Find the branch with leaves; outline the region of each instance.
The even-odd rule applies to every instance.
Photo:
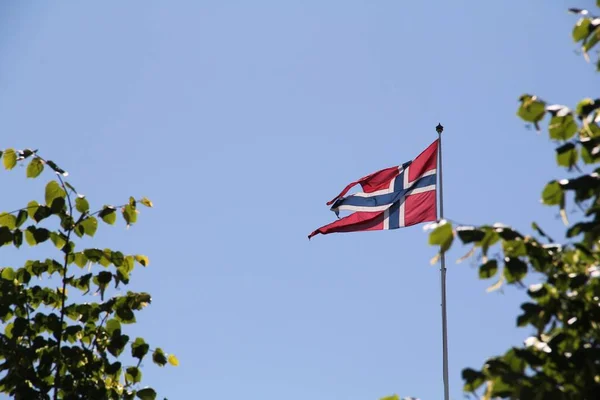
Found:
[[[152,302],[149,293],[131,291],[105,299],[110,283],[116,289],[129,284],[135,265],[149,266],[149,257],[140,254],[128,255],[113,249],[83,248],[77,252],[75,241],[94,236],[99,226],[98,218],[108,225],[115,225],[119,209],[127,228],[137,222],[139,204],[149,207],[154,206],[149,199],[130,197],[128,202],[120,206],[105,205],[97,211],[90,211],[90,205],[86,197],[78,193],[74,186],[65,180],[68,173],[51,160],[46,160],[39,156],[37,150],[15,150],[10,148],[0,152],[4,168],[11,171],[19,163],[28,162],[25,175],[29,178],[39,178],[47,165],[55,174],[57,180],[50,180],[45,187],[43,204],[33,200],[25,207],[9,212],[0,213],[0,246],[13,246],[20,249],[24,240],[31,247],[51,242],[60,257],[26,261],[21,268],[4,267],[0,271],[0,319],[4,326],[0,339],[0,391],[16,398],[39,399],[77,399],[86,398],[151,400],[156,398],[156,392],[150,387],[141,388],[141,362],[152,350],[142,337],[131,340],[123,331],[122,326],[136,322],[135,314]],[[157,348],[152,351],[152,361],[159,366],[169,364],[177,366],[179,362],[175,356]],[[123,353],[128,344],[131,350],[130,365],[123,365]],[[86,295],[99,294],[101,302],[86,302]],[[69,297],[68,290],[75,290],[76,296]]]
[[[478,254],[478,274],[481,279],[497,279],[487,290],[494,291],[506,285],[514,285],[526,289],[529,300],[521,305],[521,313],[516,320],[517,327],[529,327],[532,333],[521,346],[513,347],[502,355],[488,359],[481,369],[466,368],[461,372],[465,382],[464,390],[477,398],[538,399],[585,399],[600,398],[600,168],[594,168],[600,161],[600,99],[584,98],[573,110],[561,105],[549,105],[537,96],[526,94],[521,97],[517,115],[526,122],[533,124],[538,132],[545,117],[549,117],[547,128],[549,138],[556,143],[556,164],[577,175],[550,181],[541,192],[541,201],[544,205],[557,207],[566,228],[566,243],[557,243],[536,223],[532,223],[532,234],[523,234],[510,227],[499,224],[480,226],[454,226],[446,220],[431,225],[430,244],[438,247],[440,253],[447,251],[457,238],[465,245],[473,246],[465,258]],[[586,55],[600,41],[600,18],[592,16],[587,10],[571,9],[582,16],[573,30],[573,39],[581,44]],[[569,198],[580,209],[575,214],[579,220],[571,224],[567,217],[566,205]],[[532,273],[540,280],[526,287],[523,281]]]

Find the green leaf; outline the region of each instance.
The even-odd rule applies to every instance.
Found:
[[[580,18],[577,22],[572,31],[572,35],[574,42],[578,42],[584,40],[589,35],[590,31],[590,22],[591,22],[589,18]]]
[[[506,257],[505,260],[504,276],[506,279],[507,283],[513,283],[521,280],[526,276],[527,272],[527,264],[518,258],[514,258]]]
[[[105,223],[112,225],[116,222],[116,210],[114,207],[110,206],[104,206],[104,208],[100,211],[99,216]]]
[[[14,168],[16,166],[17,162],[17,155],[14,149],[10,148],[4,151],[3,156],[3,163],[6,170],[10,170]]]
[[[42,172],[44,168],[44,164],[43,163],[39,158],[35,157],[34,157],[28,165],[27,167],[26,174],[27,178],[35,178],[39,176]]]
[[[98,249],[85,249],[83,252],[89,261],[94,262],[96,263],[100,261],[104,254],[102,250]]]
[[[123,208],[122,213],[123,217],[125,220],[128,226],[135,223],[137,220],[137,213],[134,207],[133,207],[129,204]]]
[[[595,28],[591,33],[586,39],[583,44],[583,51],[586,53],[590,51],[600,40],[600,28]]]
[[[0,246],[13,242],[13,233],[9,228],[5,227],[0,227]]]
[[[84,229],[84,233],[90,237],[94,236],[98,226],[98,222],[96,218],[91,216],[86,218],[79,224]]]
[[[381,400],[400,400],[399,396],[395,394],[394,395],[388,396],[385,397],[380,399]]]
[[[566,115],[561,115],[553,116],[550,121],[549,126],[549,134],[551,139],[558,140],[567,140],[571,138],[578,132],[579,128],[573,117],[572,113],[568,112],[570,113]]]
[[[465,383],[463,390],[466,392],[475,392],[478,388],[482,386],[485,381],[485,375],[479,371],[474,370],[470,368],[465,368],[462,372],[462,377]]]
[[[556,159],[558,165],[571,168],[576,164],[578,160],[579,154],[576,147],[573,143],[566,143],[556,149]]]
[[[105,267],[107,267],[111,264],[113,255],[114,253],[109,249],[104,249],[103,252],[103,257],[99,260],[99,264]]]
[[[546,111],[545,107],[546,103],[538,99],[537,96],[524,95],[520,97],[521,105],[518,110],[517,115],[525,121],[535,123],[539,122],[544,116]]]
[[[145,267],[149,265],[149,259],[147,256],[143,255],[136,255],[135,258],[135,260],[143,266]]]
[[[13,243],[16,248],[20,248],[23,242],[23,233],[21,230],[17,229],[16,228],[13,232]]]
[[[563,191],[558,181],[550,181],[545,187],[542,193],[542,200],[543,204],[548,205],[559,205],[561,202],[564,195]]]
[[[152,358],[154,363],[160,366],[163,366],[167,364],[167,359],[165,354],[161,348],[156,348],[154,352],[153,353]]]
[[[458,235],[463,244],[467,244],[475,242],[479,242],[483,240],[486,234],[483,230],[470,226],[462,226],[455,229]]]
[[[64,198],[60,197],[58,197],[53,200],[51,205],[50,208],[50,212],[53,214],[58,214],[64,211],[66,206],[66,202]]]
[[[152,201],[147,198],[148,197],[143,197],[140,201],[140,203],[147,207],[153,207],[153,205]]]
[[[442,253],[449,249],[453,241],[454,236],[451,224],[445,221],[441,221],[434,230],[430,233],[429,238],[429,245],[439,245]]]
[[[69,183],[70,182],[64,181],[65,186],[70,189],[73,193],[77,194],[77,190]]]
[[[129,336],[120,334],[120,331],[115,331],[111,336],[110,343],[107,349],[113,356],[118,357],[124,350],[129,340]]]
[[[154,389],[150,388],[143,388],[145,389],[138,390],[136,394],[137,397],[142,400],[155,400],[157,395],[156,391]]]
[[[68,172],[65,171],[56,165],[57,164],[50,160],[48,160],[47,159],[46,164],[58,174],[65,176],[68,176]]]
[[[132,356],[141,360],[145,357],[149,350],[149,345],[145,343],[144,339],[142,338],[135,338],[137,339],[133,342],[131,346],[132,352]]]
[[[126,370],[126,380],[131,383],[138,383],[140,382],[142,378],[142,374],[140,370],[136,367],[128,367]]]
[[[123,267],[128,273],[132,271],[133,271],[135,265],[134,262],[134,257],[129,255],[125,257],[123,261]]]
[[[526,246],[523,240],[507,240],[502,243],[503,250],[505,255],[509,257],[519,257],[527,255],[527,251]]]
[[[64,247],[67,242],[65,237],[61,234],[54,232],[50,232],[50,238],[56,248],[61,249]]]
[[[543,231],[536,222],[532,222],[532,229],[536,230],[539,235],[545,238],[551,242],[555,241]]]
[[[26,210],[20,210],[16,218],[16,224],[15,222],[16,227],[20,227],[26,221],[28,217],[28,214]]]
[[[119,251],[115,251],[110,253],[110,260],[116,267],[120,267],[124,263],[125,257],[123,253]]]
[[[50,238],[50,231],[44,228],[37,228],[33,226],[29,226],[25,232],[25,238],[30,247],[43,242]]]
[[[179,365],[179,361],[178,361],[177,357],[172,354],[171,353],[168,357],[168,362],[173,366],[177,366]]]
[[[495,260],[488,260],[486,263],[482,264],[479,268],[479,278],[482,279],[488,279],[494,276],[497,272],[498,268],[497,261]]]
[[[99,285],[105,285],[109,283],[111,281],[112,277],[112,273],[111,273],[107,271],[102,271],[98,273],[98,275],[94,278],[98,278],[96,279],[95,279]]]
[[[74,262],[78,267],[82,268],[87,264],[88,260],[86,256],[83,252],[79,252],[74,254]]]
[[[14,323],[10,323],[6,325],[5,330],[5,335],[10,339],[12,339],[13,336],[12,331],[13,333]]]
[[[31,274],[24,268],[20,268],[16,273],[16,278],[19,282],[23,284],[27,284],[30,282],[31,278]]]
[[[136,322],[136,319],[134,314],[131,308],[126,305],[124,305],[117,308],[116,313],[117,318],[123,323],[127,324],[131,324]]]
[[[14,215],[3,212],[4,213],[0,213],[0,226],[5,226],[12,230],[16,228],[16,218]]]
[[[51,206],[54,199],[59,198],[65,198],[66,193],[59,183],[53,180],[46,185],[45,192],[45,201],[47,206]]]
[[[6,267],[2,269],[1,275],[2,279],[11,281],[15,279],[16,275],[14,270],[13,269],[9,267]]]
[[[36,223],[38,223],[44,219],[47,218],[52,215],[52,209],[48,207],[43,205],[38,207],[37,208],[32,218]]]
[[[106,323],[106,331],[107,331],[109,335],[113,335],[113,332],[117,330],[121,331],[121,324],[118,320],[114,319],[109,319]]]
[[[29,217],[33,219],[35,214],[37,210],[39,205],[37,201],[33,200],[27,204],[27,212]]]
[[[580,142],[582,146],[581,149],[581,156],[583,160],[586,164],[592,164],[597,162],[600,157],[600,141],[598,137],[594,138],[585,137],[581,137]]]
[[[485,232],[485,236],[484,237],[481,241],[477,243],[482,249],[483,254],[486,255],[490,247],[491,247],[495,244],[500,240],[500,236],[499,235],[495,230],[488,228],[487,228]]]
[[[89,211],[89,204],[87,200],[84,196],[81,195],[76,198],[75,203],[77,211],[81,213],[85,213]]]

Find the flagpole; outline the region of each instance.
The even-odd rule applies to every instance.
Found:
[[[443,371],[444,393],[444,400],[449,400],[449,389],[448,366],[448,350],[447,327],[446,294],[446,276],[445,253],[441,253],[441,258],[440,270],[441,278],[441,296],[442,318],[442,329],[443,351]],[[444,217],[443,208],[443,191],[442,168],[442,138],[443,126],[439,123],[436,127],[439,140],[438,139],[439,179],[439,218],[441,221]]]

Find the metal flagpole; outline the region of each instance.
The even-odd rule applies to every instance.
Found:
[[[444,400],[449,400],[449,389],[448,366],[447,320],[446,303],[446,276],[445,253],[441,253],[441,260],[440,272],[441,276],[441,296],[442,318],[443,359],[443,371],[444,393]],[[439,162],[438,166],[439,180],[439,220],[443,219],[443,191],[442,168],[442,142],[441,138],[443,130],[443,126],[439,122],[436,128],[439,137],[438,144],[438,158]]]

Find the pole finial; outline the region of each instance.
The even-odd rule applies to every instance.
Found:
[[[444,128],[443,127],[439,122],[438,125],[437,124],[436,129],[437,133],[441,135],[441,132],[442,134]]]

